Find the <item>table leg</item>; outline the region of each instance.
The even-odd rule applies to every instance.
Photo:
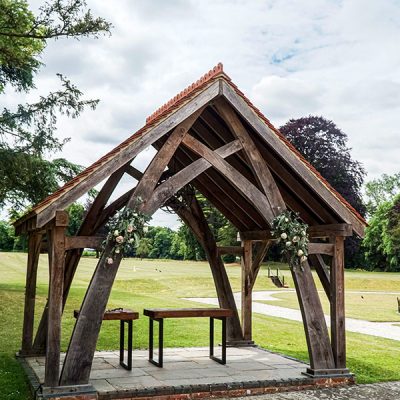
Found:
[[[124,368],[128,370],[132,370],[132,359],[133,337],[133,324],[132,320],[121,320],[120,323],[120,365]],[[125,326],[125,322],[127,323],[128,327],[128,344],[127,355],[128,359],[127,360],[127,365],[124,361],[124,342]]]
[[[221,364],[225,365],[226,363],[226,317],[217,318],[211,317],[210,318],[210,359],[211,359]],[[214,319],[220,319],[222,323],[222,341],[221,345],[222,349],[222,357],[220,358],[214,356]]]
[[[149,362],[161,368],[163,367],[163,318],[157,319],[150,318],[149,321]],[[153,355],[154,357],[154,321],[157,321],[159,326],[159,335],[158,356],[158,362],[154,360]]]

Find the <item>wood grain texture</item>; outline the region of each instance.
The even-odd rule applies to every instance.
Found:
[[[333,256],[334,252],[334,245],[329,243],[309,243],[308,246],[308,254],[322,254],[326,255]]]
[[[243,253],[243,248],[240,246],[220,246],[216,249],[218,249],[218,254],[221,255],[227,254],[234,255],[242,255]]]
[[[243,251],[243,255],[241,259],[241,302],[242,324],[242,328],[243,336],[244,340],[252,341],[252,295],[251,274],[251,270],[253,262],[253,258],[252,241],[248,240],[244,240],[242,243]]]
[[[36,294],[37,272],[39,257],[41,249],[42,233],[32,233],[29,235],[28,242],[28,248],[27,271],[26,278],[25,297],[24,314],[22,338],[22,345],[20,353],[22,355],[28,355],[32,352],[34,323],[35,303]]]
[[[288,148],[283,142],[265,123],[234,90],[229,84],[223,82],[221,83],[223,95],[245,120],[249,123],[265,142],[279,154],[285,162],[289,164],[298,174],[300,179],[312,189],[324,202],[325,206],[330,208],[347,223],[352,225],[354,232],[361,237],[364,237],[365,224],[356,217],[327,187],[298,157],[295,153]]]
[[[346,368],[346,345],[345,322],[345,313],[344,272],[344,237],[338,236],[334,237],[331,237],[330,241],[334,244],[335,249],[331,267],[330,277],[331,287],[331,332],[333,355],[335,362],[336,368]]]
[[[104,237],[94,236],[74,236],[70,237],[66,237],[65,242],[65,248],[66,250],[75,249],[80,249],[87,248],[98,249],[100,248],[103,241],[104,241]]]
[[[210,163],[202,157],[184,168],[172,176],[158,187],[155,189],[153,194],[147,205],[144,207],[144,211],[149,214],[153,213],[168,200],[171,196],[206,170],[211,167],[211,163]],[[222,146],[214,152],[223,158],[228,157],[241,149],[240,141],[235,141]]]
[[[50,278],[48,300],[48,324],[47,329],[46,352],[45,375],[44,385],[48,387],[53,387],[58,386],[60,363],[61,339],[61,322],[63,303],[64,264],[65,260],[65,229],[68,222],[68,213],[57,211],[56,213],[54,226],[50,229],[51,245],[49,249],[51,253],[50,262]]]
[[[118,309],[116,310],[110,310],[106,311],[103,315],[103,320],[121,320],[125,321],[130,320],[134,320],[139,319],[139,313],[135,311],[128,309]],[[74,310],[74,318],[78,318],[80,313],[80,311],[78,310]]]
[[[330,272],[329,267],[326,265],[321,255],[319,254],[309,254],[309,261],[316,271],[319,278],[324,289],[326,295],[329,300],[331,300],[331,293]]]
[[[37,227],[41,227],[53,218],[56,210],[64,208],[79,198],[105,178],[110,175],[124,165],[142,151],[174,128],[180,123],[220,94],[219,82],[214,82],[184,105],[175,112],[171,114],[159,123],[152,127],[143,135],[116,155],[111,159],[100,166],[78,184],[65,193],[37,215]]]
[[[244,153],[249,164],[252,168],[255,177],[267,198],[274,215],[275,216],[281,213],[286,207],[277,185],[265,161],[262,157],[258,149],[233,109],[221,97],[215,104],[216,109],[223,118],[235,136],[239,139],[242,144]]]
[[[310,361],[310,366],[312,370],[321,370],[334,369],[335,365],[327,327],[321,303],[308,262],[303,262],[303,271],[298,267],[291,270],[302,315]]]
[[[308,233],[310,237],[315,238],[324,238],[332,236],[341,236],[345,237],[348,236],[352,236],[352,226],[349,224],[325,224],[327,225],[322,225],[310,226],[308,229]]]
[[[144,315],[152,318],[182,318],[205,317],[216,317],[214,318],[223,317],[233,317],[233,311],[229,309],[219,308],[192,308],[170,309],[165,309],[159,308],[157,309],[144,309],[143,312]]]
[[[263,193],[227,162],[221,157],[216,154],[209,148],[188,134],[183,140],[184,144],[193,151],[211,163],[222,175],[228,179],[230,183],[244,195],[257,209],[266,221],[270,223],[273,219],[274,215],[267,199]]]

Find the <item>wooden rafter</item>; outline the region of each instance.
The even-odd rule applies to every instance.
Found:
[[[216,102],[215,106],[218,111],[234,134],[241,142],[248,162],[252,168],[256,179],[267,198],[275,216],[277,215],[285,209],[285,204],[274,179],[266,163],[250,136],[232,108],[220,99]]]
[[[250,200],[267,222],[271,222],[274,216],[268,201],[264,194],[226,161],[221,157],[216,154],[209,148],[190,135],[188,135],[183,139],[183,143],[190,149],[205,159],[213,165],[213,167],[223,174],[230,182],[234,186],[247,198]]]

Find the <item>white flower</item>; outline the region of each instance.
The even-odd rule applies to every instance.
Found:
[[[133,237],[132,239],[131,237],[129,240],[129,243],[133,243],[134,241]]]
[[[116,248],[115,251],[116,254],[119,254],[120,253],[120,249],[118,248]]]
[[[294,244],[295,243],[298,242],[300,239],[298,236],[294,236],[292,240]]]
[[[301,235],[304,236],[306,236],[306,232],[303,230],[302,232],[301,230]]]
[[[299,249],[297,253],[297,254],[299,257],[303,256],[304,253],[303,250]]]
[[[288,241],[286,243],[286,247],[290,247],[292,244],[292,242]]]
[[[289,222],[289,219],[287,218],[285,218],[285,222]]]
[[[116,240],[116,242],[120,244],[124,242],[124,237],[122,236],[117,236],[115,240]]]
[[[117,230],[115,230],[114,233],[115,236],[118,236],[119,235],[119,231]]]
[[[287,240],[287,234],[286,233],[282,233],[280,236],[281,238],[285,240],[286,238]]]
[[[307,256],[305,256],[303,255],[300,260],[302,262],[308,261],[307,260]]]
[[[113,265],[113,259],[110,257],[109,256],[106,260],[107,264],[111,265],[112,263]]]
[[[127,232],[130,233],[134,230],[134,227],[131,225],[130,224],[127,228]]]

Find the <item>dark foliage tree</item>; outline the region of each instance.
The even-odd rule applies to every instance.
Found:
[[[83,99],[83,93],[65,77],[58,73],[61,83],[60,89],[41,97],[34,103],[19,104],[14,110],[3,108],[0,112],[0,207],[6,203],[18,209],[39,201],[77,173],[81,167],[60,158],[52,161],[46,159],[49,155],[61,149],[66,141],[56,137],[57,116],[61,114],[74,118],[78,117],[85,108],[95,108],[99,100]],[[49,40],[64,37],[78,39],[82,37],[97,37],[110,31],[110,24],[103,19],[93,16],[87,8],[84,0],[51,0],[40,7],[37,15],[30,11],[26,0],[0,0],[0,95],[4,95],[6,87],[26,93],[35,88],[35,75],[43,65],[40,57]]]
[[[347,144],[347,135],[338,128],[333,122],[322,117],[314,116],[310,116],[302,118],[290,120],[279,129],[289,140],[320,173],[361,215],[365,215],[366,209],[361,196],[361,189],[365,176],[365,172],[361,164],[352,158],[350,153],[350,149]],[[346,240],[345,248],[346,250],[346,267],[356,267],[361,261],[360,240],[356,238],[350,238]]]

